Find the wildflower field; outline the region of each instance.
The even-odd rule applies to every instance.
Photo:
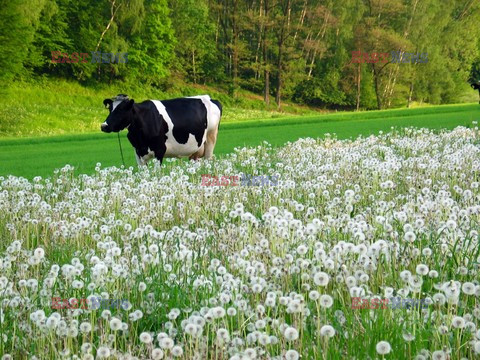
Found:
[[[480,133],[475,123],[471,128],[459,127],[447,132],[410,128],[349,140],[305,138],[276,149],[267,143],[253,148],[237,148],[229,155],[209,161],[181,162],[170,160],[140,170],[98,166],[92,175],[76,175],[69,164],[46,178],[0,177],[0,359],[287,359],[480,359],[480,239]],[[279,181],[273,186],[201,186],[202,174],[276,176]],[[380,300],[395,298],[419,300],[424,306],[377,306]],[[121,300],[123,306],[101,309],[93,306],[94,298]],[[361,300],[371,304],[367,307],[352,306]],[[71,299],[60,307],[55,299]],[[81,308],[76,299],[88,299]]]

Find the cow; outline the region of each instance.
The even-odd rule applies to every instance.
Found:
[[[112,99],[106,99],[102,102],[109,110],[109,114],[105,122],[101,124],[101,131],[108,133],[113,132],[118,132],[124,129],[128,130],[127,137],[134,148],[137,162],[139,166],[144,165],[154,157],[162,163],[164,157],[188,157],[193,160],[200,158],[211,159],[216,142],[222,111],[222,107],[219,101],[212,99],[207,95],[171,99],[167,100],[147,100],[137,104],[125,94],[120,94]]]

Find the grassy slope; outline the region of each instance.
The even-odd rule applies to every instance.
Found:
[[[274,104],[266,108],[260,97],[241,90],[235,100],[219,90],[200,85],[194,86],[190,85],[180,86],[165,93],[153,88],[145,86],[132,87],[124,84],[119,84],[91,87],[84,87],[77,83],[63,80],[39,79],[34,83],[12,83],[8,88],[0,88],[2,103],[0,110],[0,137],[50,135],[91,132],[97,131],[99,124],[104,121],[108,113],[103,107],[103,99],[112,97],[120,93],[125,93],[136,100],[141,101],[151,98],[161,99],[202,94],[208,94],[221,101],[225,108],[223,120],[225,122],[256,118],[273,118],[296,114],[310,114],[319,113],[305,107],[285,105],[282,112],[277,111]]]
[[[451,129],[459,125],[470,126],[472,122],[480,120],[480,107],[477,103],[465,105],[452,105],[413,109],[402,109],[354,113],[341,113],[326,115],[308,116],[240,122],[222,123],[215,152],[218,155],[233,151],[234,147],[247,145],[252,146],[259,144],[263,141],[267,141],[274,145],[280,145],[288,141],[293,141],[301,137],[319,137],[326,133],[336,133],[339,138],[355,137],[360,134],[367,135],[389,130],[392,126],[399,127],[408,126]],[[79,172],[91,172],[98,161],[102,166],[121,165],[121,160],[116,134],[104,134],[99,132],[89,134],[56,136],[35,138],[7,139],[0,141],[0,175],[12,174],[31,178],[37,175],[46,176],[51,175],[54,168],[58,168],[68,163],[76,167]],[[123,132],[121,137],[127,166],[135,164],[132,148]]]

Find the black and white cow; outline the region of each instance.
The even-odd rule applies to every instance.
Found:
[[[222,111],[220,102],[213,100],[207,95],[172,99],[168,100],[147,100],[140,103],[136,103],[126,95],[121,94],[112,99],[105,99],[103,103],[109,109],[110,113],[105,122],[101,124],[101,131],[106,132],[118,132],[124,129],[128,129],[127,137],[135,149],[136,160],[139,165],[144,165],[149,159],[156,157],[161,163],[164,157],[188,157],[195,160],[201,157],[211,159],[215,145]]]

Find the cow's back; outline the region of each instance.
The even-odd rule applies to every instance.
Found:
[[[189,156],[197,151],[204,143],[206,139],[207,119],[207,109],[201,99],[185,98],[177,98],[179,99],[161,100],[163,101],[152,100],[160,114],[164,119],[167,125],[166,134],[166,156],[172,157],[183,156]]]

